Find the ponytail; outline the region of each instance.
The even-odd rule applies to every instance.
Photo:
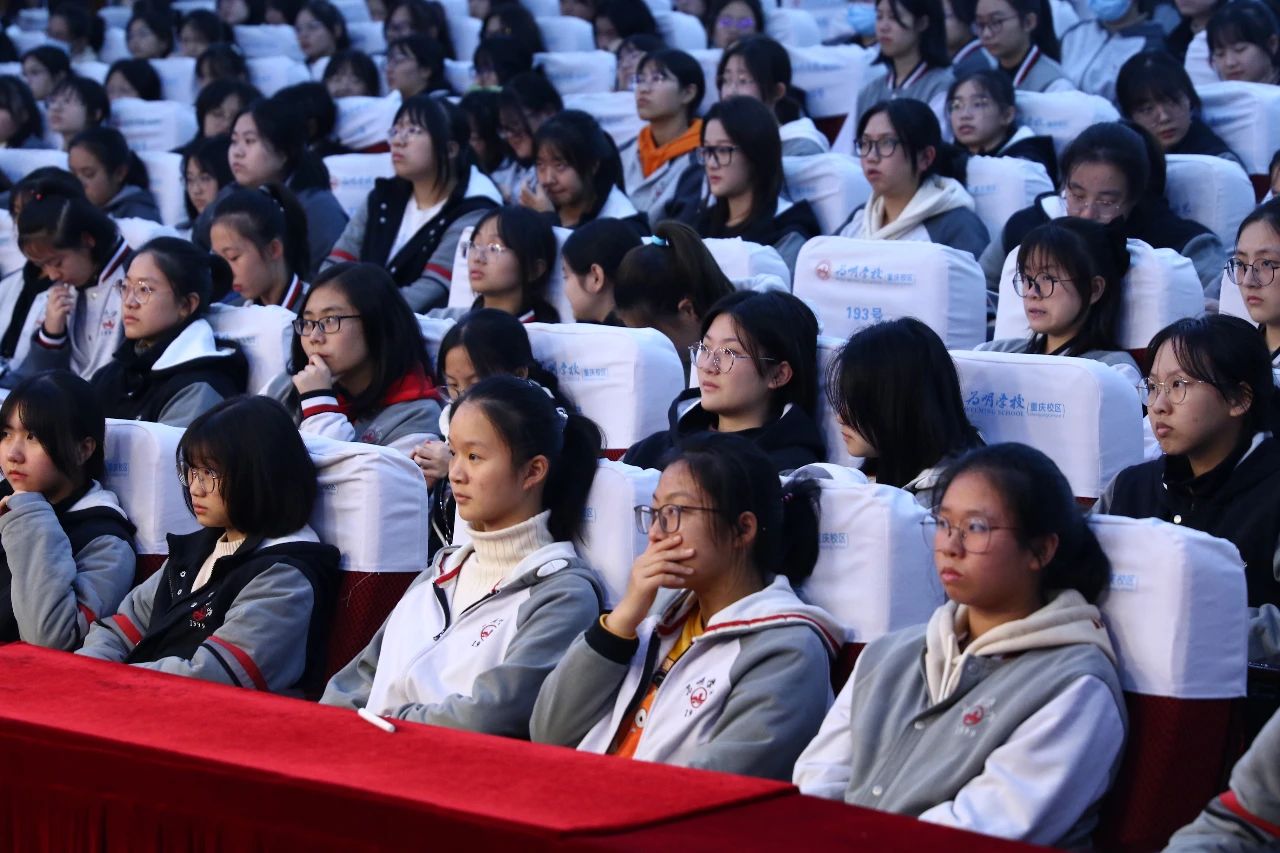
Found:
[[[547,459],[549,468],[543,491],[542,509],[550,510],[549,531],[557,541],[581,540],[583,519],[603,443],[601,429],[590,419],[559,406],[547,390],[531,381],[501,374],[482,380],[467,390],[451,407],[450,420],[466,404],[478,405],[510,451],[513,465],[522,465],[540,454]]]
[[[717,300],[734,291],[734,287],[703,243],[701,237],[690,226],[667,219],[657,225],[653,241],[629,251],[619,267],[614,295],[617,308],[622,311],[641,309],[655,317],[668,316],[676,313],[682,300],[689,299],[697,318],[703,317]]]
[[[194,293],[199,297],[199,304],[191,316],[192,320],[203,315],[216,294],[225,293],[230,289],[233,273],[228,263],[220,256],[201,250],[188,241],[173,237],[161,236],[151,240],[138,250],[138,255],[149,254],[172,286],[176,296],[180,299]]]
[[[468,312],[445,333],[438,351],[437,367],[443,383],[444,365],[448,352],[457,347],[463,347],[479,379],[500,375],[517,375],[523,370],[526,376],[550,392],[565,409],[572,407],[561,391],[556,376],[541,365],[534,357],[525,326],[514,316],[498,309],[480,308]]]
[[[273,240],[280,240],[283,247],[283,255],[288,273],[305,279],[311,276],[306,214],[294,194],[281,184],[271,183],[256,189],[237,188],[221,200],[215,208],[212,223],[230,227],[253,244],[262,254]]]
[[[149,178],[144,165],[135,152],[131,150],[123,134],[117,129],[100,125],[86,129],[72,137],[67,151],[79,147],[84,148],[96,159],[109,174],[114,174],[123,167],[127,170],[121,184],[135,186],[145,190],[149,188]]]

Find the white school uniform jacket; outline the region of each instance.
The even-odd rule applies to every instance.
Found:
[[[474,552],[471,545],[440,550],[433,565],[415,580],[368,646],[329,682],[320,702],[353,709],[364,707],[378,714],[418,722],[527,739],[530,715],[542,683],[573,641],[601,612],[603,588],[596,574],[578,556],[571,542],[554,542],[527,555],[491,593],[457,614],[450,612],[453,587],[466,559]]]
[[[801,602],[785,577],[777,576],[770,585],[716,613],[664,678],[645,720],[635,759],[788,780],[794,761],[818,729],[832,701],[830,666],[843,632],[824,610]],[[665,597],[637,630],[637,641],[613,636],[597,622],[578,639],[543,686],[531,720],[532,739],[606,754],[621,726],[647,692],[656,671],[680,635],[684,617],[695,602],[691,593],[681,593]]]
[[[830,146],[829,140],[816,126],[810,117],[801,118],[782,124],[779,129],[783,156],[807,156],[829,152]]]

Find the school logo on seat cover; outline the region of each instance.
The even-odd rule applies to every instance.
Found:
[[[829,261],[824,260],[819,262],[815,269],[815,274],[817,278],[824,281],[829,280],[831,273],[831,265]]]
[[[497,618],[481,626],[478,638],[471,643],[472,647],[477,647],[492,635],[505,620],[502,618]]]
[[[686,685],[685,690],[687,701],[687,705],[683,712],[685,717],[689,717],[703,707],[713,694],[716,683],[716,678],[703,677]]]

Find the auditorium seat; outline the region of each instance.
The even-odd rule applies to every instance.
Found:
[[[716,84],[718,67],[724,51],[720,48],[708,47],[704,49],[686,51],[691,56],[697,60],[702,69],[706,85],[706,89],[698,112],[705,114],[711,106],[719,101],[719,88]]]
[[[1225,81],[1196,87],[1201,100],[1203,119],[1241,159],[1246,170],[1254,180],[1258,199],[1266,189],[1269,164],[1274,153],[1280,149],[1280,87],[1271,84]]]
[[[765,9],[764,33],[781,44],[792,47],[807,47],[820,45],[822,40],[818,23],[812,15],[803,9],[782,7]]]
[[[359,50],[371,55],[385,53],[386,47],[383,22],[375,21],[352,22],[348,20],[347,27],[353,49]]]
[[[939,244],[914,241],[872,240],[824,236],[810,239],[801,250],[796,267],[793,291],[817,313],[823,334],[844,339],[869,324],[909,316],[916,317],[936,332],[950,349],[972,348],[986,339],[986,300],[983,273],[970,253]]]
[[[75,75],[87,78],[95,81],[101,84],[105,85],[107,75],[110,67],[107,63],[100,61],[78,61],[71,63],[72,71]]]
[[[1049,456],[1064,473],[1078,502],[1092,505],[1120,470],[1143,461],[1143,426],[1141,406],[1133,384],[1112,368],[1097,361],[1070,357],[952,350],[966,412],[987,443],[1018,442],[1032,446]]]
[[[865,203],[871,195],[871,188],[863,174],[859,163],[848,155],[832,153],[804,156],[789,156],[782,158],[786,189],[794,201],[809,201],[823,234],[832,234],[841,228],[857,207]]]
[[[616,56],[610,52],[592,49],[587,50],[536,54],[534,58],[535,67],[540,68],[561,95],[596,93],[612,93],[616,78]]]
[[[1173,154],[1166,157],[1167,173],[1165,194],[1175,214],[1202,224],[1216,234],[1224,247],[1234,246],[1239,225],[1254,208],[1254,197],[1252,185],[1248,176],[1238,164],[1217,156],[1189,154]]]
[[[636,113],[633,91],[618,91],[616,92],[599,92],[564,95],[563,100],[565,108],[582,110],[592,115],[613,140],[616,145],[620,148],[635,140],[646,123]]]
[[[182,170],[182,155],[173,152],[152,150],[136,152],[146,170],[150,189],[155,198],[160,211],[162,224],[175,227],[188,220],[185,204],[185,191]]]
[[[291,354],[293,334],[292,325],[295,315],[292,311],[277,305],[264,306],[260,305],[234,306],[219,303],[210,305],[206,318],[213,328],[216,337],[234,341],[242,347],[249,364],[248,393],[260,393],[270,381],[287,370]]]
[[[1045,92],[1018,91],[1017,96],[1018,123],[1028,126],[1035,134],[1052,137],[1059,158],[1067,145],[1089,126],[1097,123],[1120,120],[1119,113],[1111,102],[1100,96],[1077,91]]]
[[[456,57],[470,59],[473,55],[482,38],[481,32],[483,23],[480,19],[457,15],[448,15],[447,21]]]
[[[444,62],[445,79],[451,91],[456,92],[465,92],[471,89],[476,83],[474,65],[470,58],[455,60],[446,58]]]
[[[149,61],[161,80],[163,99],[180,103],[194,104],[197,93],[195,68],[196,58],[180,56],[171,56]]]
[[[578,17],[554,14],[549,16],[537,17],[536,23],[546,49],[547,53],[574,52],[588,52],[596,49],[592,23]]]
[[[322,158],[329,172],[331,191],[349,217],[364,204],[377,179],[395,176],[390,153],[364,154],[357,153],[332,155]]]
[[[813,46],[801,47],[791,46],[787,48],[792,65],[792,79],[795,86],[805,91],[807,112],[816,119],[846,115],[851,111],[861,88],[866,79],[874,53],[858,45],[840,45],[836,46]],[[839,153],[853,155],[852,144]],[[856,116],[850,119],[856,124]]]
[[[173,101],[149,101],[133,98],[121,98],[111,103],[111,114],[107,123],[121,132],[133,151],[170,151],[189,142],[196,133],[197,125],[194,108],[190,104]]]
[[[287,56],[260,56],[246,59],[250,81],[266,97],[270,97],[283,88],[299,83],[310,82],[311,78],[306,65],[302,62]]]
[[[0,150],[0,170],[9,181],[15,183],[35,169],[45,167],[68,168],[68,161],[66,152],[50,149],[26,149],[4,148]]]
[[[775,248],[737,238],[703,238],[703,244],[727,278],[739,289],[759,289],[760,276],[774,276],[785,290],[791,290],[791,273],[782,257]]]
[[[468,263],[463,254],[463,245],[470,240],[473,229],[469,226],[462,233],[455,251],[448,305],[448,307],[469,309],[473,304],[476,297],[470,286]],[[551,274],[547,284],[546,295],[547,300],[559,313],[561,324],[571,324],[575,321],[572,308],[564,291],[564,279],[559,253],[571,231],[556,226],[553,230],[557,239],[557,254],[552,266]]]
[[[1055,189],[1042,163],[1015,157],[973,156],[967,162],[965,187],[974,200],[975,211],[991,235],[1001,235],[1007,222],[1013,214],[1034,204],[1037,196]]]
[[[100,60],[109,65],[119,60],[132,58],[127,45],[126,31],[122,27],[106,26],[103,33],[103,43],[97,54]]]
[[[667,11],[655,15],[659,33],[668,47],[684,51],[702,50],[708,46],[707,31],[695,16],[676,11]]]
[[[333,4],[342,14],[344,20],[348,26],[357,23],[365,22],[370,20],[370,15],[367,4],[362,0],[333,0]]]
[[[305,58],[297,39],[295,28],[284,24],[276,25],[260,24],[258,25],[235,25],[234,30],[234,39],[236,45],[247,59],[274,57],[282,57],[302,63]]]
[[[19,56],[36,47],[46,43],[47,39],[43,25],[36,29],[29,30],[16,24],[12,24],[6,28],[6,32],[14,46],[15,51]],[[25,12],[33,10],[22,10]]]
[[[334,135],[340,144],[354,151],[365,151],[371,149],[388,150],[388,131],[394,123],[394,117],[401,104],[399,93],[384,97],[362,96],[351,96],[336,99],[338,113]]]
[[[126,27],[132,15],[132,9],[127,6],[106,6],[97,11],[98,16],[103,20],[105,26],[117,28],[123,31]]]
[[[1118,779],[1103,803],[1102,825],[1094,838],[1099,850],[1142,851],[1161,849],[1171,833],[1192,820],[1210,799],[1223,789],[1224,775],[1234,757],[1229,738],[1235,701],[1246,694],[1247,620],[1245,576],[1240,555],[1231,543],[1182,526],[1156,520],[1095,516],[1090,522],[1112,564],[1111,583],[1098,602],[1116,650],[1128,713],[1128,737]]]
[[[443,371],[443,365],[439,363],[439,351],[443,338],[448,331],[457,322],[452,318],[429,317],[424,315],[415,315],[430,363],[432,364],[440,386],[444,386]]]
[[[584,512],[583,542],[580,548],[580,555],[601,574],[606,590],[606,607],[611,608],[618,603],[626,590],[634,560],[647,547],[647,534],[640,532],[635,522],[634,506],[652,504],[660,475],[658,470],[639,468],[616,461],[600,460]]]
[[[22,270],[27,260],[18,247],[17,234],[13,219],[6,208],[0,208],[0,280]],[[12,304],[16,299],[16,291],[21,289],[21,284],[16,285],[11,290],[6,283],[0,285],[0,316],[11,316],[13,308]]]
[[[828,399],[827,390],[827,381],[832,364],[848,339],[821,335],[817,338],[817,405],[818,421],[823,433],[827,454],[826,458],[828,463],[849,467],[860,467],[862,462],[861,458],[851,456],[847,451],[838,418]]]

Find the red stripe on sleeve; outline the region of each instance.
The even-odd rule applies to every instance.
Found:
[[[87,624],[91,624],[97,620],[97,616],[92,610],[82,603],[77,604],[79,611],[84,617]]]
[[[345,251],[337,249],[332,249],[330,252],[330,257],[349,262],[355,262],[359,259]]]
[[[116,614],[113,618],[116,625],[125,635],[128,640],[136,646],[142,640],[142,635],[132,621],[122,614]]]
[[[257,666],[249,655],[238,647],[215,635],[208,637],[209,642],[215,643],[229,651],[254,682],[255,687],[264,692],[268,690],[268,685]]]
[[[1245,809],[1238,799],[1234,791],[1228,790],[1220,796],[1222,804],[1230,811],[1238,817],[1252,825],[1274,836],[1280,836],[1280,825],[1271,823]]]
[[[441,266],[437,264],[428,263],[424,268],[424,273],[433,273],[448,281],[452,279],[452,270]]]

